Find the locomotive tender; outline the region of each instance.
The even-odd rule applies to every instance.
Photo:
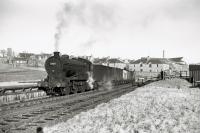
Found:
[[[118,68],[114,68],[100,65],[94,65],[89,61],[85,59],[81,58],[74,58],[70,59],[68,55],[62,55],[61,57],[59,52],[54,52],[54,55],[48,58],[45,63],[45,69],[47,73],[48,76],[42,81],[38,82],[39,89],[44,91],[49,95],[67,95],[71,93],[74,93],[87,91],[93,89],[98,89],[99,82],[112,81],[116,86],[116,83],[127,83],[133,80],[133,72],[126,71]],[[90,81],[93,80],[94,77],[94,81]]]

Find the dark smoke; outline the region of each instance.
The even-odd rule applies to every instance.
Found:
[[[64,4],[63,10],[62,11],[57,13],[58,25],[56,27],[56,32],[54,36],[55,38],[55,51],[58,51],[59,49],[59,42],[61,38],[62,34],[62,30],[68,23],[69,25],[69,17],[67,17],[67,14],[70,14],[71,10],[71,6],[68,4]]]
[[[68,27],[74,22],[78,23],[80,27],[81,26],[86,27],[93,30],[95,34],[96,33],[110,30],[113,28],[114,24],[114,9],[113,7],[99,1],[100,2],[96,1],[83,0],[79,1],[74,1],[68,2],[63,5],[63,7],[62,11],[57,14],[58,24],[56,28],[55,39],[55,50],[58,51],[60,41],[63,36],[63,29]],[[94,36],[96,35],[91,35],[93,36],[92,37],[88,38],[92,40],[88,40],[84,45],[86,45],[89,47],[93,45],[96,41],[95,37]]]

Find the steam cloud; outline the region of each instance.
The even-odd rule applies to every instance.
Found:
[[[58,20],[57,30],[55,36],[55,47],[57,51],[60,44],[70,46],[68,47],[62,47],[67,49],[67,52],[78,54],[88,54],[89,51],[94,56],[101,56],[105,53],[109,56],[113,56],[118,57],[119,55],[128,58],[139,58],[142,56],[160,56],[160,45],[167,49],[173,53],[178,53],[174,50],[181,47],[184,44],[190,44],[190,40],[193,40],[194,46],[198,45],[199,40],[198,35],[199,30],[197,30],[199,26],[199,15],[200,5],[199,0],[177,0],[173,1],[165,0],[125,0],[68,0],[62,7],[57,16]],[[127,51],[119,53],[114,51]],[[181,32],[184,28],[185,32]],[[182,54],[186,55],[184,51]],[[177,55],[175,54],[171,56]]]
[[[88,76],[88,78],[87,82],[90,88],[93,89],[94,87],[94,81],[93,76],[91,72],[87,72]]]
[[[110,80],[106,82],[103,86],[103,88],[105,88],[107,90],[111,90],[113,88],[112,81],[111,82]]]
[[[55,38],[55,51],[58,51],[61,38],[62,38],[64,33],[63,32],[64,29],[69,28],[70,24],[77,23],[83,27],[93,30],[93,33],[97,31],[103,32],[106,31],[111,30],[114,25],[115,17],[114,12],[114,8],[103,2],[96,0],[92,1],[88,0],[82,0],[80,1],[71,1],[64,4],[61,11],[57,13],[58,24],[56,27],[56,32],[54,36]],[[94,33],[93,35],[92,33],[89,38],[85,42],[81,42],[87,47],[91,47],[98,40]]]

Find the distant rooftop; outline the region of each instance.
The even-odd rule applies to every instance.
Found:
[[[117,58],[113,58],[105,57],[103,58],[95,58],[93,63],[99,64],[106,63],[123,63],[125,62]]]
[[[119,60],[120,59],[113,58],[111,59],[109,59],[108,62],[111,63],[125,63]]]
[[[99,64],[106,63],[108,59],[109,58],[95,58],[93,62],[94,63]]]
[[[175,63],[180,64],[184,64],[186,63],[182,60],[183,58],[184,57],[170,58],[157,58],[145,57],[141,57],[143,58],[139,59],[132,63],[133,64],[139,64],[140,63],[147,64],[151,63],[152,64],[162,64]]]
[[[133,64],[139,64],[140,63],[147,64],[151,63],[152,64],[165,64],[167,61],[167,59],[163,58],[157,58],[145,57],[141,57],[143,58],[139,59],[132,63]]]

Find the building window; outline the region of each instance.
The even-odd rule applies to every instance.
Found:
[[[157,68],[159,66],[157,63]]]
[[[143,67],[143,64],[140,64],[140,67]]]
[[[149,64],[150,69],[152,66],[152,64]]]
[[[134,66],[135,68],[135,65]]]
[[[152,72],[152,70],[149,71]]]
[[[140,69],[140,72],[143,72],[143,69]]]

